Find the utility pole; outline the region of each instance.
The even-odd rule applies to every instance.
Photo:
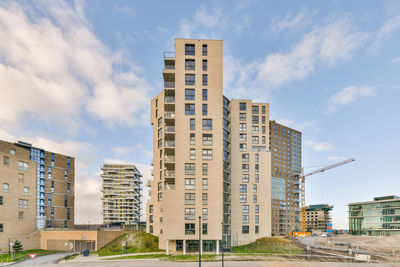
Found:
[[[201,267],[201,252],[202,248],[201,239],[201,216],[198,216],[199,222],[199,267]]]
[[[8,247],[9,251],[8,251],[10,255],[11,253],[11,243],[10,245],[11,241],[11,237],[12,236],[8,235]]]
[[[222,237],[221,242],[222,258],[222,267],[224,267],[224,231],[223,233],[224,229],[224,222],[220,223],[222,224]]]

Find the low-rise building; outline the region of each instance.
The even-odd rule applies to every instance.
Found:
[[[359,202],[349,204],[349,233],[353,235],[385,236],[400,234],[400,197],[392,195],[391,196],[375,197],[373,201]]]
[[[306,227],[307,231],[318,232],[326,232],[328,228],[327,229],[328,225],[331,225],[331,219],[330,212],[333,208],[334,207],[327,204],[319,204],[317,205],[310,205],[305,207],[306,209]]]

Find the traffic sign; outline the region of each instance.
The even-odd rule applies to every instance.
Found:
[[[122,243],[122,246],[126,246],[126,242],[124,240]]]
[[[28,254],[29,256],[32,260],[36,258],[37,256],[36,252],[35,254]]]

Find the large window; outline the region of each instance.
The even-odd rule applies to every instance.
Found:
[[[195,70],[195,60],[193,59],[185,59],[185,70]]]
[[[195,55],[195,45],[193,44],[185,44],[185,55]]]
[[[185,174],[193,174],[194,176],[195,172],[195,164],[193,163],[185,163]]]
[[[239,186],[240,190],[240,193],[247,193],[247,185],[245,184],[240,184],[240,188]]]
[[[207,235],[208,233],[208,224],[207,223],[203,223],[202,226],[202,233],[203,235]]]
[[[207,56],[208,53],[207,44],[203,44],[202,47],[202,56]]]
[[[8,167],[9,163],[9,157],[5,156],[3,156],[3,165],[7,165]]]
[[[9,191],[9,184],[5,183],[3,185],[3,191],[4,193],[8,193]]]
[[[242,213],[249,213],[249,205],[242,205]]]
[[[213,144],[212,139],[212,134],[203,134],[202,139],[202,144],[205,145],[211,145]]]
[[[195,160],[195,149],[190,149],[190,160]]]
[[[195,75],[193,74],[185,74],[185,85],[194,85],[195,83]]]
[[[240,113],[239,118],[240,121],[246,121],[246,113]]]
[[[259,127],[257,126],[252,126],[252,133],[254,134],[258,134],[259,132]]]
[[[249,182],[249,174],[242,174],[242,182]]]
[[[240,195],[240,203],[246,203],[247,201],[247,195]]]
[[[202,166],[202,175],[208,175],[208,163],[203,163]]]
[[[245,172],[249,172],[249,164],[242,164],[242,171]]]
[[[185,104],[185,115],[195,115],[195,104]]]
[[[249,154],[242,154],[242,161],[244,162],[248,162],[249,160]]]
[[[247,225],[243,225],[242,228],[242,234],[249,234],[249,226]]]
[[[207,64],[207,60],[202,60],[202,69],[203,71],[207,71],[207,66],[208,68]]]
[[[252,106],[252,114],[259,114],[259,106]]]
[[[203,116],[207,116],[208,114],[208,108],[207,104],[202,104],[202,114]]]
[[[195,218],[195,209],[193,208],[185,208],[185,220],[194,220]]]
[[[190,135],[190,145],[195,145],[195,134],[193,133],[191,134]]]
[[[212,119],[203,119],[202,122],[202,126],[203,130],[212,130]]]
[[[207,190],[208,188],[208,179],[207,178],[203,178],[202,181],[202,188],[203,190]]]
[[[208,220],[208,209],[207,208],[203,208],[202,211],[202,219],[204,220]]]
[[[212,160],[213,158],[213,150],[211,149],[203,149],[202,152],[202,159],[205,160]]]
[[[239,136],[239,141],[244,142],[247,140],[247,134],[243,133],[240,133]]]
[[[255,124],[259,124],[259,117],[257,116],[252,116],[252,123]]]
[[[190,223],[186,223],[185,226],[185,234],[188,235],[194,235],[195,233],[195,224]]]
[[[195,100],[195,90],[193,89],[185,89],[185,100]]]
[[[203,86],[207,86],[208,84],[208,75],[207,74],[203,74],[202,77],[202,84]]]
[[[190,119],[190,130],[195,130],[195,119],[193,118],[194,119]]]
[[[19,199],[18,202],[18,207],[21,208],[28,208],[28,200],[24,199]]]
[[[207,193],[203,193],[202,196],[202,203],[203,205],[207,205],[208,203],[208,194]]]
[[[247,127],[246,123],[240,123],[239,126],[239,130],[242,131],[246,131]]]
[[[194,205],[195,203],[195,194],[193,193],[185,193],[185,204],[188,205]]]
[[[193,178],[185,178],[185,189],[192,190],[196,189],[195,188],[195,179]]]
[[[249,224],[249,215],[242,215],[242,223],[245,224]]]
[[[202,92],[202,99],[203,101],[207,101],[208,99],[208,93],[207,89],[203,89]]]
[[[239,102],[239,107],[240,111],[246,111],[246,103],[245,102],[241,102],[240,104]]]
[[[259,144],[259,136],[252,136],[252,144]]]
[[[19,169],[24,171],[28,171],[28,163],[20,161],[18,163]]]
[[[239,151],[242,152],[246,152],[247,150],[247,144],[245,143],[240,143],[239,146]]]

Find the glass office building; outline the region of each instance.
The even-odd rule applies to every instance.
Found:
[[[386,196],[382,197],[375,197],[373,201],[366,202],[350,203],[349,206],[349,233],[353,235],[385,236],[400,234],[400,197],[396,196]]]

